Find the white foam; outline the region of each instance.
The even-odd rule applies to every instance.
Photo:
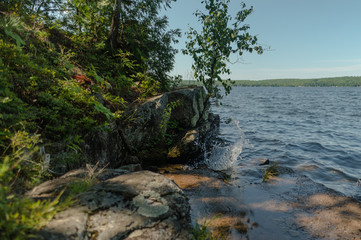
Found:
[[[214,170],[224,170],[229,169],[235,166],[242,152],[243,148],[245,144],[245,139],[244,134],[242,130],[239,126],[239,122],[235,120],[234,126],[235,130],[235,134],[238,134],[239,136],[237,141],[226,146],[222,146],[221,144],[218,144],[214,146],[209,154],[206,155],[209,157],[206,157],[205,162],[208,166],[210,168]]]

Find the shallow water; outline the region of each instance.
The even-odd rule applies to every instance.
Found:
[[[282,166],[289,167],[301,175],[305,175],[314,181],[349,196],[361,200],[361,187],[356,184],[361,177],[361,88],[320,88],[316,87],[304,88],[280,88],[263,87],[253,88],[235,87],[230,94],[222,100],[223,106],[218,108],[213,106],[212,111],[221,117],[220,139],[229,144],[216,146],[208,157],[207,163],[211,168],[219,170],[230,168],[239,169],[237,174],[249,174],[249,178],[256,177],[261,173],[251,170],[247,173],[243,166],[247,166],[256,158],[267,158],[272,162],[277,162]]]

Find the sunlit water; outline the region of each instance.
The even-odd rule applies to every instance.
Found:
[[[361,178],[361,88],[281,88],[261,87],[255,88],[235,87],[231,93],[222,100],[223,106],[218,108],[213,106],[212,111],[221,117],[220,139],[229,144],[217,144],[207,158],[207,164],[212,168],[218,170],[235,167],[245,166],[256,158],[267,158],[272,162],[277,162],[311,178],[312,180],[344,194],[361,200],[361,187],[357,185],[357,180]]]

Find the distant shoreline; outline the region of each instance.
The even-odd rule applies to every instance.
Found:
[[[326,78],[304,79],[280,79],[258,80],[237,80],[233,81],[235,86],[250,87],[361,87],[361,77],[335,77],[333,78]],[[183,80],[181,85],[201,85],[201,83],[196,81],[188,80]]]

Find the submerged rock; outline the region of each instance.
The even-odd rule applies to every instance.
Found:
[[[78,203],[71,208],[57,214],[53,220],[40,230],[39,234],[45,239],[96,239],[100,240],[115,239],[189,239],[190,218],[189,213],[190,209],[188,201],[180,188],[172,181],[161,175],[148,171],[140,171],[134,173],[124,174],[99,183],[86,192],[78,196]]]
[[[263,166],[271,164],[270,163],[269,159],[265,158],[261,160],[264,161],[258,165],[260,166]]]

